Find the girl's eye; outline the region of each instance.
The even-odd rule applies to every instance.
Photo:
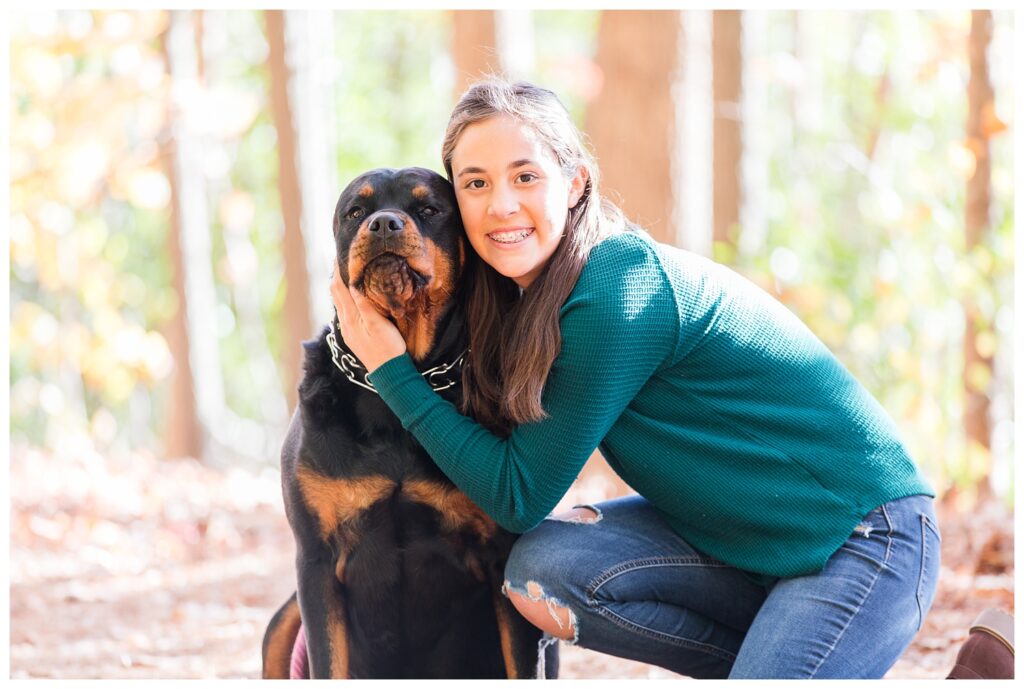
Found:
[[[346,217],[353,219],[358,219],[364,216],[365,214],[364,210],[359,207],[353,207],[347,212]]]
[[[422,213],[427,216],[432,216],[436,215],[439,211],[435,208],[430,206],[423,207]]]
[[[519,180],[525,183],[531,182],[538,178],[534,173],[523,173],[518,176]]]
[[[483,180],[479,179],[473,179],[466,184],[466,188],[471,189],[479,189],[483,188],[484,184]]]

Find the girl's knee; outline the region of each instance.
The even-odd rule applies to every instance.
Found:
[[[557,566],[553,566],[556,555],[562,551],[559,545],[557,538],[553,539],[545,521],[541,524],[520,536],[513,545],[506,562],[505,571],[505,578],[515,581],[525,581],[529,579],[546,578],[546,574],[558,570]]]
[[[523,592],[513,590],[506,581],[505,591],[513,605],[526,620],[546,633],[563,640],[575,642],[577,631],[577,620],[571,609],[548,596],[537,581],[527,581]]]
[[[577,625],[571,606],[575,601],[575,596],[571,593],[576,587],[565,579],[578,569],[558,556],[566,552],[556,541],[545,537],[546,528],[543,524],[519,538],[513,547],[506,564],[503,592],[522,616],[539,629],[559,639],[575,641]]]

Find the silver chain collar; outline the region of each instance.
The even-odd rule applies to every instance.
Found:
[[[331,351],[333,361],[337,368],[347,377],[350,382],[379,395],[379,393],[368,378],[369,372],[358,361],[353,355],[342,350],[338,344],[332,319],[326,338]],[[435,391],[441,391],[452,387],[459,382],[456,376],[435,380],[435,377],[443,376],[453,369],[461,368],[468,350],[464,350],[453,362],[439,365],[420,373]]]

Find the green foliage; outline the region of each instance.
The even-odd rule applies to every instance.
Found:
[[[600,86],[601,75],[595,61],[597,36],[602,13],[598,11],[537,11],[533,16],[534,44],[536,50],[535,71],[526,77],[552,90],[558,94],[579,127],[584,126],[587,103],[595,97]]]
[[[11,129],[11,439],[72,447],[90,433],[108,443],[134,419],[128,401],[137,385],[149,385],[166,376],[169,364],[164,340],[154,331],[167,317],[166,213],[157,211],[166,205],[166,179],[160,175],[156,140],[164,109],[162,60],[156,38],[162,29],[162,13],[69,12],[45,11],[13,15],[11,54],[12,98]],[[144,426],[133,430],[134,439],[150,443],[153,429]]]
[[[450,27],[447,13],[439,11],[395,12],[347,12],[336,12],[334,27],[337,65],[336,86],[333,93],[338,122],[336,130],[339,181],[343,184],[360,172],[375,167],[421,166],[441,172],[441,140],[455,96],[454,69],[449,56]]]
[[[969,13],[799,13],[768,13],[769,44],[764,61],[768,107],[755,113],[760,128],[773,133],[769,141],[770,186],[766,237],[756,244],[741,241],[736,263],[744,272],[771,289],[814,330],[895,417],[911,449],[938,489],[974,483],[990,459],[967,447],[962,424],[964,303],[977,303],[991,339],[1008,352],[1009,327],[994,328],[1001,316],[1006,327],[1012,319],[1012,192],[1009,184],[993,184],[993,227],[983,245],[965,253],[964,223],[967,168],[964,153]],[[993,137],[994,180],[1012,178],[1010,135]],[[995,81],[998,103],[1012,103],[1012,83]],[[1009,48],[1006,40],[994,42],[989,61],[997,65]],[[1012,448],[1002,447],[1002,461],[1012,456]],[[1008,409],[996,407],[993,413],[1007,416]]]
[[[992,138],[992,228],[980,246],[965,250],[965,183],[973,160],[965,143],[968,11],[950,12],[770,12],[746,83],[764,88],[764,106],[746,114],[767,141],[768,188],[762,190],[764,227],[735,228],[735,245],[717,244],[714,253],[774,292],[812,328],[894,416],[913,452],[939,488],[969,484],[992,469],[1000,485],[1011,485],[1012,430],[1013,136],[1008,130]],[[160,446],[172,369],[165,333],[179,306],[167,254],[171,199],[160,147],[168,138],[166,115],[170,87],[159,41],[168,19],[165,12],[47,11],[11,15],[11,439],[56,447],[81,440],[99,447]],[[265,16],[261,11],[204,12],[208,48],[204,90],[215,97],[208,112],[203,174],[211,225],[212,261],[219,318],[217,337],[228,408],[236,415],[264,425],[272,416],[267,403],[282,396],[276,371],[261,370],[251,343],[260,341],[275,359],[296,338],[280,329],[284,292],[276,137],[269,101]],[[339,184],[369,167],[418,165],[441,171],[441,140],[456,93],[448,11],[334,13],[335,52],[330,58]],[[532,13],[532,59],[521,76],[556,90],[580,125],[602,79],[593,61],[600,15],[597,11],[540,11]],[[967,372],[967,379],[987,389],[993,401],[993,455],[969,447],[962,430],[964,304],[974,304],[983,329],[978,343],[995,356],[995,370]],[[996,31],[989,57],[1000,116],[1013,101],[1012,22],[1006,13],[996,13]]]

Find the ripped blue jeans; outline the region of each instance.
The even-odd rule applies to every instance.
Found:
[[[505,569],[506,589],[568,609],[576,644],[586,648],[655,665],[695,678],[881,678],[912,641],[933,601],[939,572],[940,538],[930,497],[918,495],[889,502],[870,512],[818,574],[788,578],[766,578],[764,582],[694,549],[670,528],[642,496],[631,496],[594,505],[598,518],[591,522],[570,522],[548,519],[517,540]]]

